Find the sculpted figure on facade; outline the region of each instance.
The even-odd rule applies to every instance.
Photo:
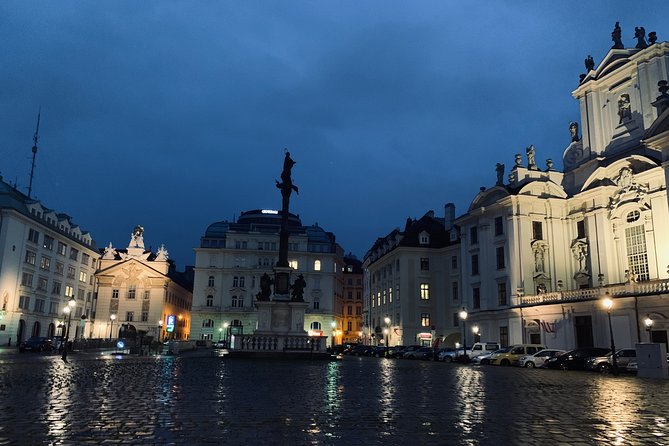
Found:
[[[629,283],[635,283],[637,280],[637,276],[635,272],[631,269],[627,269],[629,270],[625,270],[625,274],[626,282]]]
[[[585,242],[580,240],[576,240],[572,245],[571,249],[578,266],[578,272],[587,273],[587,266],[588,246]]]
[[[113,247],[111,242],[109,242],[109,244],[105,249],[102,258],[106,260],[113,259],[114,259],[116,253]]]
[[[306,288],[306,282],[303,275],[299,274],[297,278],[291,287],[292,291],[292,301],[300,302],[304,301],[303,297],[305,286]]]
[[[528,169],[532,169],[535,170],[536,168],[535,155],[535,149],[533,145],[530,145],[530,146],[526,148],[526,152],[528,163]]]
[[[133,230],[132,234],[131,235],[131,239],[130,246],[133,247],[144,248],[143,236],[144,230],[142,226],[141,225],[137,225]]]
[[[643,49],[648,47],[648,45],[645,38],[645,28],[643,27],[635,27],[635,38],[637,39],[637,43],[635,47],[635,48],[639,49]]]
[[[532,248],[534,256],[535,268],[534,266],[535,273],[545,273],[546,270],[545,265],[546,260],[546,256],[548,252],[548,245],[545,241],[541,240],[535,240],[532,244]]]
[[[586,72],[588,72],[594,70],[594,66],[595,66],[594,60],[591,55],[588,55],[584,62],[585,64]]]
[[[613,43],[612,49],[624,49],[624,46],[622,42],[622,35],[621,28],[619,24],[619,22],[616,22],[614,29],[611,35]]]
[[[256,296],[257,301],[268,301],[272,293],[271,285],[273,285],[273,281],[271,277],[265,272],[260,279],[260,292]]]
[[[571,142],[575,142],[580,141],[579,130],[579,126],[577,122],[576,122],[571,121],[569,125],[569,129],[571,138]]]
[[[651,45],[655,44],[657,40],[657,36],[656,32],[650,32],[648,36],[648,40],[650,45]]]
[[[630,97],[629,94],[622,94],[619,98],[618,103],[618,107],[619,125],[626,121],[630,120],[632,118]]]

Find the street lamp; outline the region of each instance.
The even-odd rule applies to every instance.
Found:
[[[224,343],[226,348],[228,348],[228,330],[229,324],[228,322],[224,322],[223,324],[224,332]]]
[[[649,315],[648,314],[644,320],[644,323],[646,327],[646,330],[648,333],[649,342],[652,342],[652,334],[651,332],[654,321],[651,319]]]
[[[158,333],[159,331],[158,340],[161,341],[162,341],[162,331],[163,321],[161,318],[158,322]]]
[[[385,337],[386,351],[386,356],[388,356],[389,350],[389,328],[391,320],[389,316],[385,316],[384,320],[386,327],[384,330]]]
[[[474,325],[472,328],[472,332],[474,333],[474,340],[475,342],[479,342],[478,336],[479,338],[479,333],[480,329],[478,325]]]
[[[113,325],[114,321],[116,318],[117,317],[116,314],[111,314],[109,318],[110,318],[110,340],[114,339],[113,338]]]
[[[223,327],[219,328],[219,340],[218,340],[220,344],[222,336],[223,328],[221,328]]]
[[[464,307],[463,308],[459,313],[459,316],[462,321],[463,329],[463,337],[462,341],[463,347],[463,355],[466,356],[466,320],[468,316],[468,314]],[[465,361],[466,361],[466,358],[461,358]]]
[[[63,352],[62,355],[62,360],[67,362],[67,356],[68,342],[71,320],[71,316],[75,306],[76,306],[76,301],[73,296],[68,302],[67,306],[63,310],[65,314],[66,314],[68,318],[67,323],[67,330],[65,335]]]
[[[335,321],[332,321],[330,324],[333,331],[333,338],[331,344],[333,349],[336,342],[336,327],[337,325]]]
[[[616,352],[613,333],[612,327],[611,316],[611,311],[613,307],[613,300],[609,297],[607,297],[602,300],[602,303],[607,312],[608,316],[608,321],[610,334],[612,357],[612,373],[616,376],[618,372]]]

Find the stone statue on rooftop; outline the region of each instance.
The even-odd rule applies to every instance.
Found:
[[[536,170],[535,153],[535,149],[533,145],[530,145],[530,146],[526,148],[526,152],[528,164],[528,169],[532,170]]]
[[[612,42],[613,40],[614,44],[611,49],[624,49],[624,46],[622,42],[622,34],[619,22],[616,22],[614,29],[611,35],[612,37]]]
[[[571,137],[571,142],[575,142],[580,141],[579,130],[579,126],[577,122],[570,122],[569,127],[569,129]]]
[[[648,47],[648,45],[645,39],[645,28],[643,27],[635,27],[635,36],[633,36],[637,39],[637,43],[635,47],[635,48],[639,49],[643,49]]]
[[[496,170],[497,180],[496,185],[499,186],[503,186],[504,182],[504,175],[505,165],[500,163],[496,163]]]
[[[591,55],[588,55],[584,62],[585,64],[586,72],[588,72],[594,70],[595,65],[594,60]]]
[[[648,35],[649,46],[655,44],[657,40],[657,36],[656,32],[650,32]]]

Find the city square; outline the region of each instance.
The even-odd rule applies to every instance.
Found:
[[[201,444],[390,445],[410,443],[424,445],[518,444],[523,445],[669,445],[669,387],[662,381],[590,373],[452,364],[434,362],[347,357],[338,361],[286,361],[221,358],[208,349],[177,357],[134,357],[78,353],[70,356],[70,363],[64,364],[57,355],[30,355],[0,354],[0,390],[4,407],[0,414],[0,444]]]

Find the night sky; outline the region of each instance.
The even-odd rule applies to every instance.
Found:
[[[505,163],[508,173],[515,155],[534,143],[540,168],[550,157],[561,170],[562,154],[569,142],[568,122],[579,119],[578,104],[571,96],[589,53],[598,65],[612,45],[610,34],[616,21],[621,22],[625,47],[634,47],[634,26],[657,32],[659,41],[669,40],[669,2],[592,1],[422,2],[366,1],[9,1],[0,1],[0,171],[5,180],[28,192],[32,141],[39,106],[42,112],[33,195],[46,206],[68,214],[103,247],[111,241],[115,247],[126,247],[135,224],[144,225],[147,249],[164,243],[180,269],[194,262],[194,249],[210,223],[237,217],[243,211],[262,208],[280,209],[280,192],[276,188],[286,147],[296,162],[292,178],[301,190],[291,201],[291,211],[300,215],[304,224],[316,223],[335,234],[342,247],[362,258],[375,239],[432,209],[442,217],[444,203],[455,202],[457,215],[464,213],[480,187],[495,185],[495,162]]]

